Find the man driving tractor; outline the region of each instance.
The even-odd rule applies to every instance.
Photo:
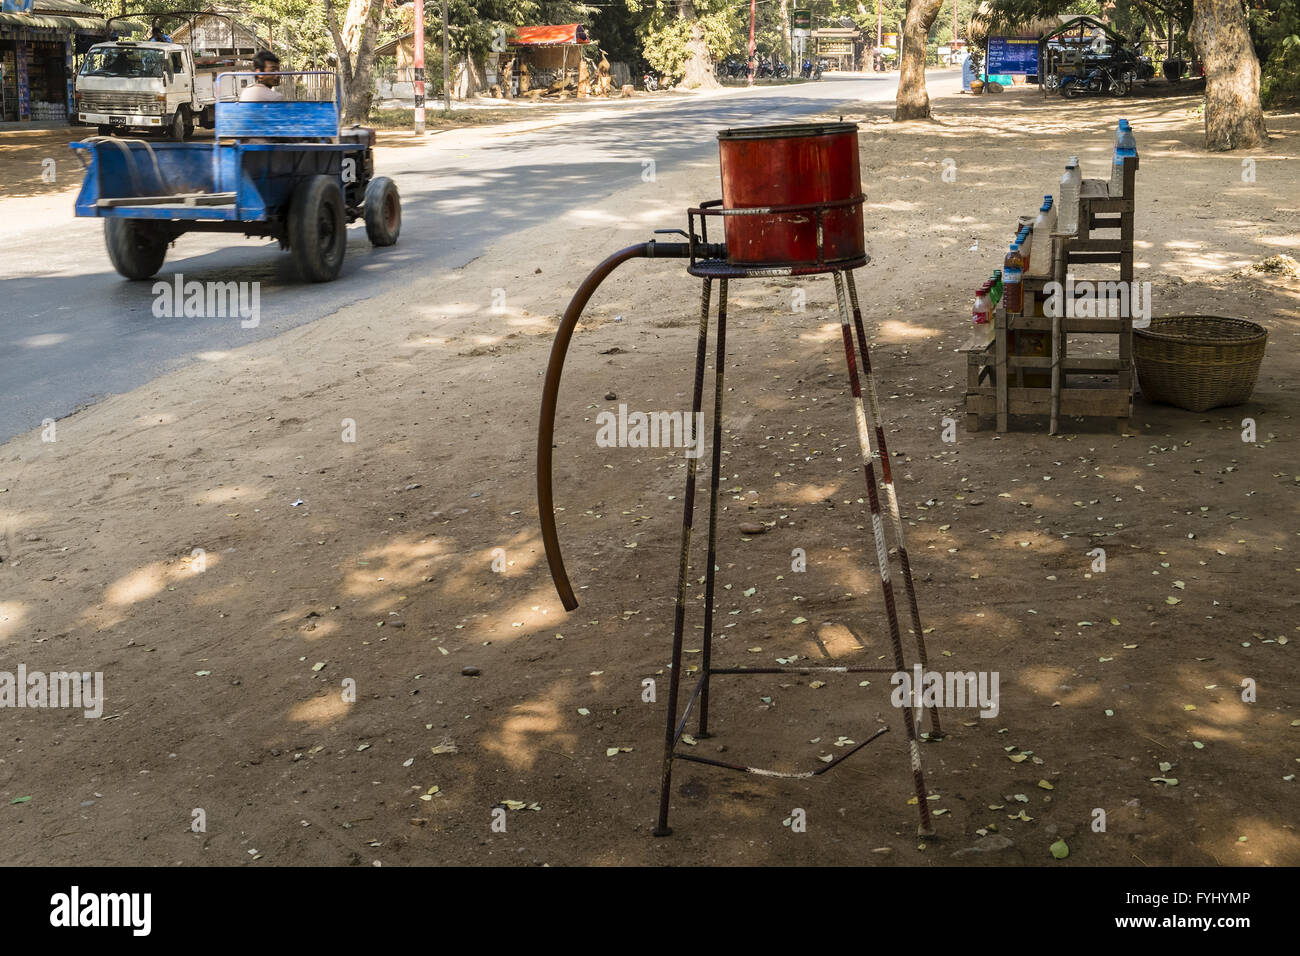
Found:
[[[280,67],[280,60],[275,54],[267,50],[261,50],[253,58],[254,68],[257,72],[256,81],[243,89],[239,98],[241,102],[267,101],[281,101],[285,99],[285,95],[276,88],[280,83],[281,78],[278,74]]]

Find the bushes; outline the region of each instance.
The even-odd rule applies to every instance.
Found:
[[[1264,108],[1274,108],[1300,102],[1300,36],[1290,35],[1281,39],[1262,68],[1261,101]]]

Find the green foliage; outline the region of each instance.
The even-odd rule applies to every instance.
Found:
[[[688,46],[695,22],[700,26],[711,58],[716,63],[731,51],[740,28],[739,10],[717,0],[695,3],[696,21],[691,21],[679,15],[677,3],[670,0],[658,0],[653,7],[646,5],[642,11],[648,15],[638,27],[637,35],[641,39],[644,59],[668,82],[677,82],[684,74],[686,64],[690,57]]]
[[[1275,44],[1273,53],[1263,67],[1263,75],[1261,83],[1261,101],[1263,106],[1270,108],[1300,103],[1300,35],[1285,36]]]

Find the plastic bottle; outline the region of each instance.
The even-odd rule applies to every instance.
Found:
[[[1057,219],[1054,201],[1051,195],[1044,196],[1044,203],[1043,210],[1045,210],[1046,229],[1040,234],[1049,236],[1056,232],[1056,225]]]
[[[1050,234],[1050,227],[1048,221],[1050,208],[1050,204],[1046,196],[1039,210],[1034,222],[1034,232],[1040,236],[1046,236]]]
[[[1117,123],[1116,132],[1116,147],[1119,147],[1121,139],[1126,131],[1131,132],[1131,127],[1127,118],[1120,118]]]
[[[1082,178],[1077,156],[1071,157],[1060,183],[1060,208],[1058,212],[1058,230],[1065,235],[1074,235],[1078,230],[1079,203],[1081,183]]]
[[[990,300],[995,309],[1003,294],[1002,270],[998,269],[993,272],[990,281]]]
[[[1137,157],[1137,147],[1135,137],[1126,120],[1121,119],[1116,136],[1116,143],[1109,190],[1109,196],[1122,199],[1124,175],[1123,171],[1125,157]]]
[[[1007,255],[1004,260],[1003,273],[1005,311],[1009,313],[1021,313],[1023,299],[1022,294],[1023,259],[1021,255],[1019,245],[1013,243]]]
[[[1017,236],[1016,243],[1020,246],[1021,256],[1023,263],[1022,269],[1025,274],[1029,273],[1032,242],[1032,227],[1027,224],[1021,227]]]
[[[990,321],[993,307],[989,297],[987,283],[976,290],[972,312],[972,322],[977,325],[987,325]]]

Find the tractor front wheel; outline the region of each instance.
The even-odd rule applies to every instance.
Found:
[[[386,177],[376,177],[366,187],[364,202],[364,216],[367,235],[373,246],[390,246],[396,243],[401,229],[401,213],[399,193],[394,182]]]
[[[287,224],[289,244],[294,259],[304,278],[313,282],[331,281],[336,278],[341,270],[347,242],[344,197],[337,178],[316,174],[306,179],[295,188],[291,198]]]

